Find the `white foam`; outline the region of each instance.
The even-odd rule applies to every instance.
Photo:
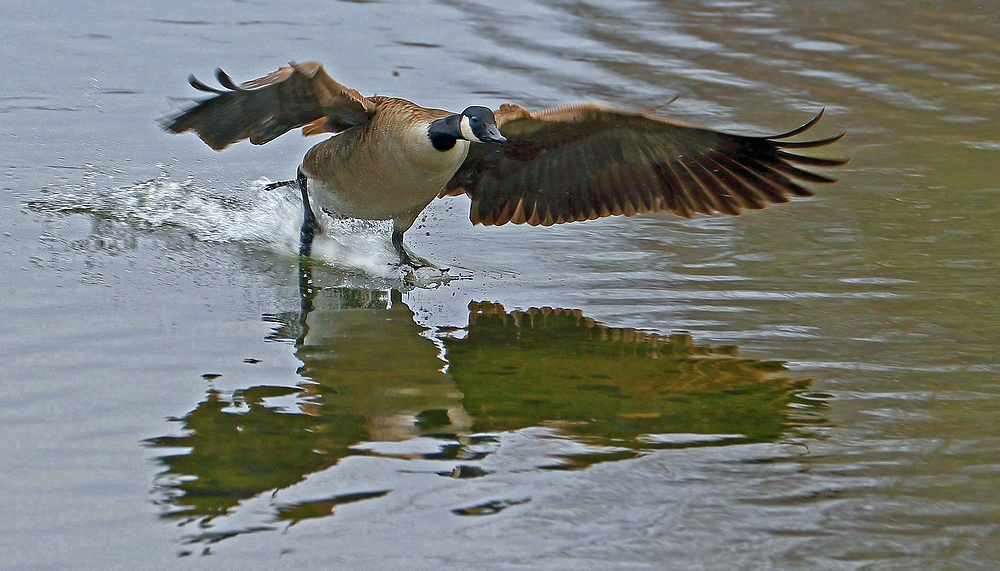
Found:
[[[140,230],[177,229],[204,243],[237,244],[290,256],[298,256],[301,200],[297,190],[287,187],[265,191],[266,180],[250,181],[241,186],[221,191],[203,186],[191,178],[176,182],[166,172],[153,179],[125,186],[114,186],[103,181],[99,173],[91,173],[81,185],[62,185],[43,189],[40,198],[29,202],[28,207],[36,211],[60,214],[82,213],[105,217],[124,222]],[[398,260],[390,241],[391,222],[334,218],[317,212],[325,232],[314,239],[311,257],[325,264],[382,280],[399,281],[417,274],[398,267]],[[421,273],[418,286],[442,283],[456,277],[435,269],[433,279]]]

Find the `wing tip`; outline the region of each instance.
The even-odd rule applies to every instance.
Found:
[[[830,158],[810,157],[784,152],[783,149],[807,149],[827,146],[836,143],[848,135],[846,131],[831,136],[818,139],[802,141],[788,141],[784,140],[808,131],[818,123],[825,113],[827,107],[823,107],[815,116],[801,126],[786,132],[775,135],[760,138],[773,144],[779,149],[778,154],[791,162],[819,167],[835,167],[842,166],[850,162],[851,158]],[[812,175],[817,178],[812,182],[836,182],[836,179],[819,175]]]
[[[825,114],[826,108],[824,105],[816,115],[804,124],[789,131],[775,135],[765,137],[766,139],[775,141],[792,137],[807,131],[817,124]]]

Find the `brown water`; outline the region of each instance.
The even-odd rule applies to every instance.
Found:
[[[353,2],[132,5],[14,2],[0,27],[1,254],[0,357],[0,567],[13,569],[314,568],[663,569],[993,569],[1000,553],[1000,237],[1000,15],[982,2],[692,2]],[[317,261],[302,267],[295,256],[296,196],[263,191],[263,180],[287,179],[310,142],[292,134],[262,148],[244,144],[216,154],[193,137],[168,137],[154,121],[191,94],[183,78],[222,66],[236,79],[254,78],[290,60],[312,59],[348,86],[446,108],[513,102],[534,109],[586,99],[645,109],[680,95],[669,116],[715,127],[755,133],[785,131],[826,107],[817,135],[850,134],[832,150],[853,160],[818,197],[733,218],[680,219],[658,215],[538,228],[471,228],[464,197],[437,202],[408,236],[410,248],[461,278],[412,288],[384,264],[390,255],[383,226],[342,223],[318,247]]]

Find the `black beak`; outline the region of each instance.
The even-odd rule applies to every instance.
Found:
[[[500,144],[508,142],[507,140],[500,132],[496,125],[488,125],[484,134],[479,136],[480,140],[486,143],[496,143]]]

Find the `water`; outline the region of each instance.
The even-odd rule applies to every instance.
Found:
[[[976,2],[691,2],[459,2],[170,5],[12,3],[2,29],[0,97],[2,256],[0,411],[0,562],[8,569],[272,568],[284,564],[301,568],[694,569],[992,569],[999,553],[1000,367],[998,91],[999,17]],[[292,133],[264,147],[241,144],[216,154],[192,136],[169,136],[155,122],[192,95],[183,78],[222,67],[240,81],[293,61],[316,59],[345,85],[451,109],[513,102],[532,109],[584,100],[648,109],[679,95],[670,117],[751,134],[784,131],[826,106],[817,136],[850,132],[831,152],[853,159],[817,197],[732,218],[653,215],[544,228],[472,228],[466,198],[438,200],[406,236],[409,248],[448,271],[408,276],[393,269],[386,225],[340,222],[306,266],[295,257],[298,203],[291,189],[264,191],[265,182],[288,179],[310,142]]]

